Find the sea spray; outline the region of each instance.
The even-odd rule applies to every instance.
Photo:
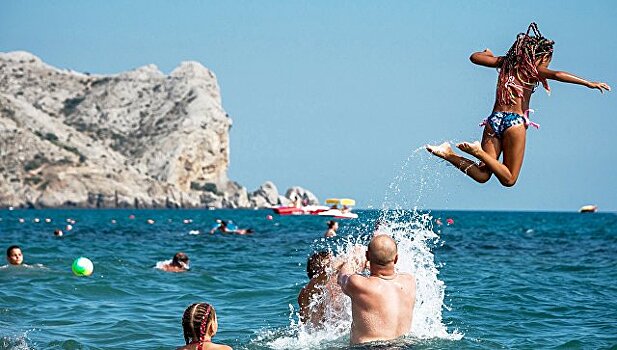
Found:
[[[439,271],[434,258],[433,249],[442,243],[438,234],[433,231],[433,219],[429,212],[419,209],[425,196],[435,193],[439,186],[440,173],[436,171],[432,157],[423,155],[424,147],[420,147],[412,152],[403,164],[385,194],[382,209],[377,222],[362,222],[355,232],[351,232],[349,236],[335,240],[320,239],[314,242],[315,251],[327,249],[333,252],[335,256],[349,255],[357,244],[366,246],[376,230],[391,236],[397,241],[399,258],[396,268],[398,272],[414,274],[416,278],[416,301],[412,326],[408,340],[439,338],[453,340],[461,339],[463,335],[456,332],[449,333],[443,322],[442,313],[444,307],[445,285],[438,277]],[[325,320],[320,328],[302,324],[293,305],[290,305],[290,326],[285,330],[261,333],[256,342],[275,349],[300,349],[334,347],[343,347],[348,344],[351,321],[351,303],[349,297],[343,296],[336,300],[324,288],[324,292],[315,303],[324,302],[338,307],[326,308]]]

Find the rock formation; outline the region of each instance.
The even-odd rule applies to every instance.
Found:
[[[167,76],[151,65],[111,76],[95,75],[59,69],[46,64],[32,54],[24,52],[0,53],[0,206],[37,207],[209,207],[221,208],[268,207],[283,203],[273,183],[267,182],[250,195],[244,187],[226,177],[229,164],[229,130],[233,122],[223,109],[216,76],[198,62],[183,62]]]

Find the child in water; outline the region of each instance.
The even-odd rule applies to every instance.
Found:
[[[176,350],[231,350],[232,348],[226,345],[213,343],[212,339],[217,332],[218,328],[218,323],[215,310],[210,304],[204,303],[197,303],[189,306],[185,311],[182,318],[183,333],[186,345],[179,348]]]
[[[505,56],[495,57],[489,49],[472,54],[470,58],[474,64],[499,69],[499,73],[495,104],[492,113],[483,122],[484,130],[481,142],[464,142],[457,145],[460,150],[480,160],[480,164],[456,154],[448,142],[438,145],[427,145],[426,149],[431,153],[449,162],[479,183],[486,183],[494,173],[502,185],[509,187],[516,183],[521,169],[525,150],[526,131],[529,125],[539,127],[536,123],[530,122],[528,113],[533,112],[529,107],[531,95],[540,82],[548,93],[550,89],[547,80],[552,80],[581,85],[604,92],[604,90],[610,91],[610,86],[602,82],[590,82],[567,72],[550,70],[548,66],[552,58],[554,42],[542,36],[535,23],[530,23],[526,34],[520,33]],[[499,157],[503,151],[503,162],[499,162]]]

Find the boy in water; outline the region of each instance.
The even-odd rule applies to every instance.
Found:
[[[17,266],[18,265],[22,265],[23,261],[23,254],[20,247],[16,245],[15,245],[8,247],[6,254],[8,263],[11,265]]]
[[[447,141],[437,146],[427,144],[426,149],[431,153],[449,162],[479,183],[486,183],[494,173],[502,185],[509,187],[516,183],[522,166],[525,148],[526,130],[529,125],[539,127],[534,123],[529,121],[529,107],[531,96],[539,82],[550,93],[547,79],[585,86],[592,89],[597,89],[601,92],[610,91],[610,86],[602,82],[590,82],[567,72],[550,70],[548,66],[552,58],[554,42],[542,36],[535,23],[531,23],[526,34],[521,33],[505,56],[495,57],[489,49],[472,54],[470,58],[473,64],[500,69],[497,88],[496,100],[491,115],[480,125],[485,126],[481,142],[464,142],[457,145],[460,150],[480,160],[480,164],[456,154]],[[498,160],[503,151],[503,163]]]

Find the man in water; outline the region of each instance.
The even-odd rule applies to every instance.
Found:
[[[342,294],[340,288],[336,283],[336,274],[329,274],[327,268],[331,265],[332,254],[325,251],[314,253],[307,261],[307,274],[310,280],[304,288],[300,292],[298,298],[300,320],[305,324],[309,324],[315,327],[321,326],[325,320],[327,308],[331,309],[333,314],[339,314],[342,307],[340,302]]]
[[[177,252],[174,256],[171,263],[163,265],[161,269],[167,272],[185,272],[189,270],[189,259],[188,255],[182,252]]]
[[[16,245],[13,245],[8,248],[6,253],[7,257],[7,260],[10,265],[21,265],[23,262],[23,254],[20,247]]]
[[[341,265],[338,276],[338,283],[341,287],[343,292],[351,298],[352,308],[351,343],[356,344],[382,340],[391,340],[407,334],[411,329],[415,296],[415,276],[408,274],[395,272],[395,265],[398,261],[397,246],[394,240],[386,234],[376,234],[371,241],[365,254],[366,261],[359,250],[353,253],[350,261],[346,261]],[[357,273],[357,269],[362,269],[365,265],[367,260],[370,264],[370,276],[364,276]]]

